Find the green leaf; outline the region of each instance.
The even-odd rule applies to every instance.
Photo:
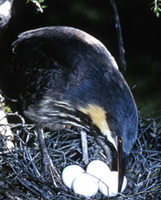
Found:
[[[12,113],[12,111],[10,107],[9,106],[5,106],[5,111],[8,113]]]
[[[43,1],[45,0],[38,0],[38,1],[40,4],[45,2]]]
[[[160,13],[159,12],[156,12],[156,15],[159,19]]]
[[[48,7],[47,5],[43,5],[41,6],[43,10],[44,9]]]

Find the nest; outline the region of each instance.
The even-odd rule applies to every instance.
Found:
[[[37,132],[33,124],[26,124],[24,118],[17,113],[6,113],[7,117],[13,116],[20,121],[17,123],[2,124],[6,127],[6,132],[10,126],[13,136],[13,137],[4,134],[0,136],[0,199],[7,200],[7,199],[22,200],[37,200],[41,199],[54,200],[73,200],[88,199],[76,194],[75,194],[64,186],[61,186],[58,182],[56,187],[53,185],[52,180],[49,174],[43,170],[41,151],[37,135]],[[161,117],[155,118],[147,118],[139,117],[139,130],[137,139],[133,149],[129,157],[129,160],[126,172],[126,176],[128,180],[128,184],[126,189],[122,195],[110,199],[160,199],[161,193],[161,154],[160,150],[161,138]],[[84,168],[86,167],[82,159],[81,137],[79,131],[73,128],[53,132],[49,130],[44,130],[45,134],[45,140],[48,151],[59,174],[61,174],[64,167],[72,164],[76,164]],[[89,160],[99,159],[104,160],[104,152],[92,136],[88,135],[87,137],[88,141],[88,148]],[[98,199],[102,200],[107,198],[98,192],[95,196],[89,199]],[[13,143],[12,148],[7,145],[9,141]]]

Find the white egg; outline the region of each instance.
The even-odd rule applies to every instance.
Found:
[[[92,175],[98,179],[98,180],[107,175],[108,175],[108,174],[110,171],[109,167],[102,161],[98,160],[93,160],[95,161],[91,161],[88,165],[86,171],[87,173]]]
[[[116,171],[111,171],[108,175],[104,176],[99,183],[99,189],[102,194],[106,196],[113,197],[113,196],[117,196],[118,192],[118,172]],[[127,180],[125,176],[124,175],[123,183],[121,191],[122,192],[124,191],[127,185]]]
[[[84,174],[80,174],[77,178],[75,178],[72,185],[73,191],[77,194],[78,194],[88,197],[94,196],[98,191],[98,183],[92,179],[90,175],[85,173],[82,173]]]
[[[79,166],[77,165],[70,165],[66,167],[65,167],[62,172],[62,179],[64,183],[67,187],[71,189],[72,187],[72,183],[75,178],[81,174],[85,172],[86,171]]]

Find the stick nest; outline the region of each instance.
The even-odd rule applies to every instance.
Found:
[[[0,135],[0,199],[7,200],[7,199],[20,200],[37,200],[41,199],[54,200],[73,200],[88,199],[75,194],[70,190],[69,190],[64,186],[59,185],[55,188],[49,174],[43,170],[41,151],[37,135],[37,132],[33,124],[27,124],[23,118],[23,117],[16,113],[6,114],[8,118],[12,116],[20,121],[17,123],[9,123],[6,127],[10,126],[13,136],[13,138],[4,135]],[[139,130],[137,140],[130,155],[126,172],[126,176],[128,180],[128,184],[126,189],[122,195],[110,199],[137,199],[141,200],[160,199],[161,193],[161,117],[153,118],[147,118],[139,117]],[[48,151],[59,174],[61,175],[63,168],[71,164],[76,164],[84,168],[86,167],[82,159],[81,137],[79,131],[73,128],[53,132],[48,130],[44,130],[45,134],[45,140]],[[104,161],[104,152],[92,136],[88,135],[88,146],[89,160],[99,159]],[[102,195],[98,192],[95,196],[89,199],[98,199],[102,200],[107,198]],[[7,147],[7,142],[12,140],[14,147],[12,148]]]

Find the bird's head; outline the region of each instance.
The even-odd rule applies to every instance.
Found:
[[[85,114],[86,115],[90,117],[93,127],[97,127],[96,131],[100,131],[101,134],[105,136],[106,141],[107,145],[111,147],[111,150],[114,155],[115,151],[117,155],[114,159],[118,158],[117,159],[118,179],[118,192],[121,192],[121,190],[125,173],[126,165],[128,156],[131,150],[136,139],[137,131],[137,116],[135,106],[131,105],[128,106],[129,111],[129,116],[128,120],[125,121],[125,117],[121,112],[115,119],[114,116],[108,115],[108,111],[104,108],[100,106],[92,104],[88,104],[88,106],[86,107],[79,107],[79,110]],[[114,163],[117,160],[113,160]],[[131,114],[130,112],[131,109]]]

